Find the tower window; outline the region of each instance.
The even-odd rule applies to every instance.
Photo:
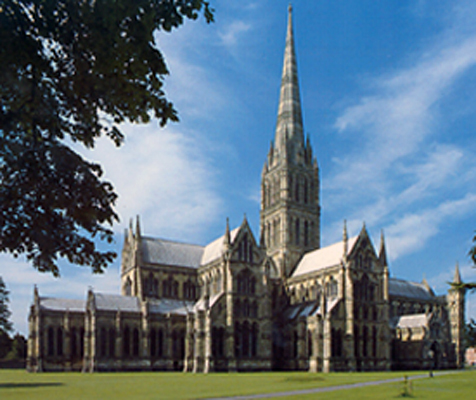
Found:
[[[304,224],[304,245],[307,246],[309,245],[309,226],[308,221],[305,221]]]
[[[298,245],[299,245],[300,241],[300,221],[298,217],[295,222],[295,244]]]
[[[304,203],[307,204],[308,202],[308,185],[307,180],[304,180],[304,186],[303,184],[304,194]]]

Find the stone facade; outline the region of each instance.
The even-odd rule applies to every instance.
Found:
[[[257,241],[245,217],[240,226],[231,231],[227,221],[222,237],[205,246],[148,237],[142,234],[139,220],[126,231],[122,254],[120,295],[103,294],[89,290],[85,301],[40,297],[36,287],[29,317],[28,370],[35,371],[179,370],[190,372],[286,370],[328,371],[360,371],[421,368],[450,368],[463,366],[464,292],[451,289],[446,296],[436,296],[426,281],[416,283],[390,277],[383,232],[377,252],[364,225],[358,235],[349,238],[345,222],[341,241],[321,249],[320,225],[319,170],[309,139],[304,137],[292,24],[291,9],[289,15],[276,133],[262,172],[260,236]],[[457,265],[453,281],[462,282]]]

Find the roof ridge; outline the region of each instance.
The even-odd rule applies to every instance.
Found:
[[[158,237],[147,236],[143,236],[141,237],[142,241],[144,239],[156,241],[160,241],[170,243],[179,244],[197,247],[201,247],[202,248],[206,246],[194,243],[190,243],[182,241],[169,239],[162,238]]]

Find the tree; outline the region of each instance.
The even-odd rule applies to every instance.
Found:
[[[462,283],[451,283],[451,286],[456,289],[461,289],[465,291],[475,292],[476,288],[476,282],[469,282],[465,283],[461,282]],[[474,244],[472,248],[470,249],[469,254],[473,263],[473,267],[476,267],[476,234],[473,238],[473,242]]]
[[[146,123],[155,116],[163,127],[168,121],[178,121],[177,112],[166,98],[163,86],[168,71],[163,56],[153,41],[156,30],[170,31],[182,25],[185,19],[196,19],[202,14],[208,23],[214,19],[208,1],[197,0],[0,0],[0,251],[26,256],[38,270],[59,275],[57,261],[60,256],[72,263],[91,267],[94,272],[102,272],[115,256],[115,252],[99,250],[96,239],[110,243],[113,239],[112,224],[118,220],[114,205],[117,196],[111,184],[102,180],[101,166],[87,161],[69,147],[73,141],[91,149],[100,136],[107,135],[118,147],[124,140],[119,127],[122,122]]]
[[[9,351],[11,347],[12,341],[8,333],[12,331],[12,324],[9,320],[11,313],[8,306],[9,300],[9,292],[7,289],[2,277],[0,275],[0,359],[6,356]]]
[[[0,331],[7,333],[11,332],[13,328],[12,324],[9,320],[11,313],[8,306],[9,300],[9,292],[7,289],[2,277],[0,275]]]
[[[466,347],[476,347],[476,321],[473,319],[471,319],[470,322],[465,325],[465,341]]]
[[[13,360],[25,360],[27,355],[27,341],[25,337],[19,333],[16,333],[11,340],[11,348],[9,353],[7,354],[6,359]]]

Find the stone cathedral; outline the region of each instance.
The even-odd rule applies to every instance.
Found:
[[[99,293],[89,289],[85,301],[42,296],[36,286],[30,312],[27,368],[31,371],[78,371],[173,370],[194,372],[292,370],[319,372],[462,367],[463,363],[464,292],[450,289],[446,295],[437,296],[425,280],[417,283],[390,277],[383,233],[377,250],[364,225],[357,236],[349,236],[344,222],[341,242],[320,248],[320,228],[319,169],[309,138],[304,137],[292,22],[292,8],[289,12],[276,132],[262,171],[260,229],[259,238],[255,236],[245,218],[239,227],[231,230],[227,220],[222,237],[204,246],[144,236],[138,219],[126,232],[122,254],[120,295]],[[457,265],[453,281],[462,282]]]

